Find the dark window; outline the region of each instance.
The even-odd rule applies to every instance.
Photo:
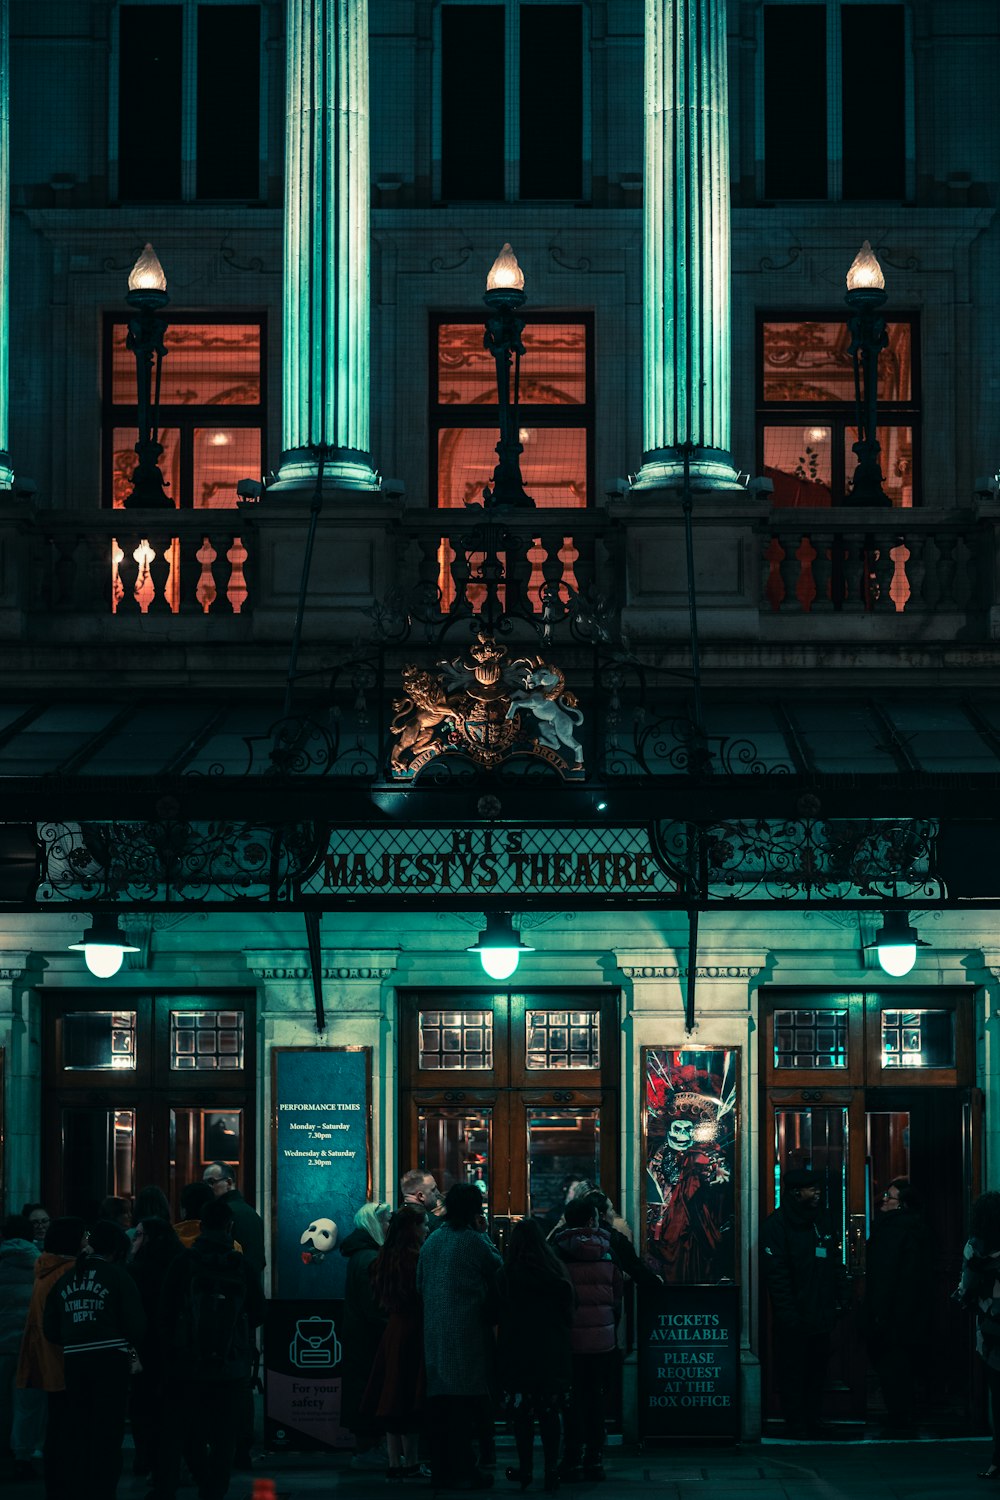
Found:
[[[260,43],[260,14],[257,5],[200,5],[198,9],[197,100],[197,198],[252,199],[259,195]]]
[[[905,190],[904,75],[904,12],[900,5],[841,6],[842,47],[843,195],[845,199],[903,198]]]
[[[120,11],[119,52],[119,110],[118,133],[119,196],[125,200],[169,200],[181,197],[182,40],[182,8],[177,4],[149,6],[124,5]]]
[[[826,9],[819,5],[766,6],[764,10],[764,88],[765,194],[767,198],[786,199],[825,198],[827,194],[826,77]]]
[[[582,193],[582,76],[582,7],[558,5],[524,5],[520,11],[520,74],[519,81],[520,199],[579,198]]]
[[[260,195],[260,5],[205,4],[193,7],[177,3],[158,5],[123,5],[119,17],[118,194],[122,201],[188,201],[192,199],[254,200]]]
[[[445,5],[441,13],[441,146],[442,196],[447,199],[472,199],[501,201],[504,197],[504,111],[505,87],[504,12],[501,6]]]

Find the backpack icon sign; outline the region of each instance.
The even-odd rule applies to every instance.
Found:
[[[333,1320],[314,1316],[297,1321],[294,1336],[289,1350],[291,1363],[300,1368],[332,1367],[341,1361],[342,1351]]]

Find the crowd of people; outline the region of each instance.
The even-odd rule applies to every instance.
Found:
[[[343,1359],[342,1419],[357,1439],[356,1467],[384,1468],[390,1481],[430,1477],[436,1489],[468,1491],[492,1487],[495,1462],[494,1417],[500,1401],[506,1402],[516,1443],[517,1463],[505,1473],[522,1491],[534,1482],[534,1432],[540,1439],[544,1490],[554,1493],[561,1481],[602,1480],[607,1398],[615,1384],[621,1344],[620,1318],[625,1277],[660,1284],[636,1254],[626,1227],[597,1186],[578,1177],[567,1183],[564,1209],[551,1228],[531,1217],[513,1223],[502,1256],[490,1237],[484,1195],[474,1182],[454,1184],[442,1202],[434,1177],[416,1168],[401,1179],[402,1206],[394,1214],[386,1204],[364,1204],[340,1250],[348,1262],[342,1337]]]
[[[264,1231],[261,1219],[239,1194],[232,1166],[217,1161],[180,1193],[181,1221],[173,1223],[168,1199],[157,1186],[144,1187],[133,1203],[109,1197],[90,1220],[68,1215],[51,1218],[40,1204],[29,1204],[0,1225],[0,1441],[9,1451],[13,1481],[36,1478],[35,1456],[40,1450],[46,1500],[66,1500],[80,1492],[79,1475],[85,1474],[91,1500],[114,1500],[121,1475],[126,1424],[130,1422],[134,1445],[133,1473],[148,1477],[150,1500],[173,1500],[186,1467],[201,1500],[224,1500],[233,1469],[251,1466],[255,1330],[263,1320]]]
[[[364,1203],[339,1251],[348,1262],[341,1324],[341,1422],[356,1438],[353,1467],[380,1469],[391,1482],[430,1477],[436,1490],[473,1491],[493,1486],[495,1414],[505,1404],[518,1454],[505,1476],[523,1491],[534,1482],[537,1432],[546,1492],[566,1481],[602,1481],[608,1395],[615,1387],[622,1346],[621,1313],[625,1280],[661,1286],[633,1248],[627,1226],[595,1183],[572,1178],[554,1224],[528,1217],[511,1224],[502,1255],[490,1235],[485,1196],[475,1183],[454,1184],[442,1200],[433,1176],[417,1168],[402,1177],[400,1205]],[[127,1421],[132,1428],[135,1473],[149,1477],[149,1500],[174,1500],[185,1468],[203,1500],[224,1500],[233,1470],[251,1467],[258,1329],[263,1320],[264,1229],[261,1219],[239,1194],[232,1166],[217,1162],[181,1191],[179,1222],[159,1188],[143,1188],[133,1203],[108,1198],[90,1223],[30,1203],[0,1224],[0,1443],[8,1447],[12,1479],[32,1479],[39,1450],[47,1500],[67,1500],[85,1471],[92,1500],[115,1500]],[[761,1261],[772,1312],[772,1354],[788,1431],[797,1437],[822,1435],[821,1410],[834,1325],[851,1300],[843,1259],[821,1199],[820,1180],[804,1167],[783,1173],[781,1204],[762,1226]],[[917,1194],[907,1179],[896,1178],[883,1193],[868,1246],[862,1330],[884,1396],[887,1427],[898,1436],[914,1432],[917,1414],[918,1327],[910,1314],[928,1299],[930,1248]],[[993,1412],[994,1452],[983,1479],[1000,1481],[1000,1191],[977,1199],[955,1302],[974,1311]]]

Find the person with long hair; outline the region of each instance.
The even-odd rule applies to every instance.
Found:
[[[969,1238],[964,1248],[961,1278],[953,1299],[964,1308],[975,1309],[977,1322],[976,1350],[984,1362],[989,1392],[993,1433],[993,1447],[990,1465],[977,1476],[982,1479],[1000,1481],[1000,1191],[989,1191],[982,1194],[973,1205]]]
[[[485,1430],[495,1358],[495,1281],[502,1259],[486,1233],[486,1213],[482,1191],[473,1183],[455,1183],[446,1194],[444,1223],[427,1239],[418,1264],[418,1286],[423,1297],[425,1358],[427,1382],[427,1435],[434,1486],[475,1489],[492,1487],[493,1476],[477,1465],[473,1440]]]
[[[362,1414],[361,1406],[381,1339],[386,1327],[387,1315],[376,1302],[369,1272],[384,1243],[385,1231],[391,1216],[391,1208],[385,1203],[367,1202],[354,1214],[354,1229],[338,1247],[347,1262],[341,1341],[342,1345],[341,1381],[341,1424],[354,1434],[357,1449],[351,1461],[354,1468],[385,1468],[386,1453],[380,1444],[377,1423]]]
[[[415,1479],[421,1471],[417,1455],[417,1434],[424,1393],[422,1305],[417,1288],[418,1262],[427,1231],[424,1212],[408,1205],[391,1216],[383,1243],[369,1269],[374,1302],[388,1315],[360,1410],[385,1430],[388,1461],[387,1479]]]
[[[160,1296],[167,1272],[174,1259],[182,1253],[183,1246],[168,1221],[158,1216],[147,1216],[138,1221],[127,1267],[136,1285],[146,1319],[145,1331],[137,1347],[138,1368],[134,1369],[130,1392],[129,1409],[135,1449],[132,1473],[152,1476],[152,1489],[157,1495],[165,1493],[166,1449],[163,1430],[166,1407],[164,1387],[166,1368],[163,1333],[159,1313]]]
[[[526,1490],[533,1478],[532,1448],[536,1420],[543,1452],[545,1489],[550,1493],[558,1489],[561,1413],[572,1382],[571,1333],[575,1300],[572,1284],[563,1263],[546,1242],[540,1222],[530,1218],[517,1221],[509,1235],[505,1264],[497,1274],[498,1327],[498,1362],[501,1383],[513,1406],[513,1425],[518,1461],[517,1467],[506,1469],[506,1477]]]

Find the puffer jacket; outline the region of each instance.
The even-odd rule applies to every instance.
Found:
[[[15,1355],[19,1353],[34,1285],[34,1269],[39,1253],[34,1241],[11,1237],[0,1245],[0,1355]]]
[[[65,1389],[63,1354],[62,1349],[45,1338],[42,1328],[44,1310],[48,1297],[61,1278],[75,1269],[77,1256],[42,1251],[35,1263],[35,1281],[20,1349],[20,1355],[16,1378],[17,1388],[43,1389],[49,1392],[59,1392]]]
[[[617,1347],[616,1326],[623,1293],[623,1274],[612,1257],[609,1232],[602,1228],[581,1227],[560,1229],[550,1242],[565,1263],[576,1294],[576,1302],[571,1331],[571,1347],[574,1354],[592,1354],[610,1352]]]

